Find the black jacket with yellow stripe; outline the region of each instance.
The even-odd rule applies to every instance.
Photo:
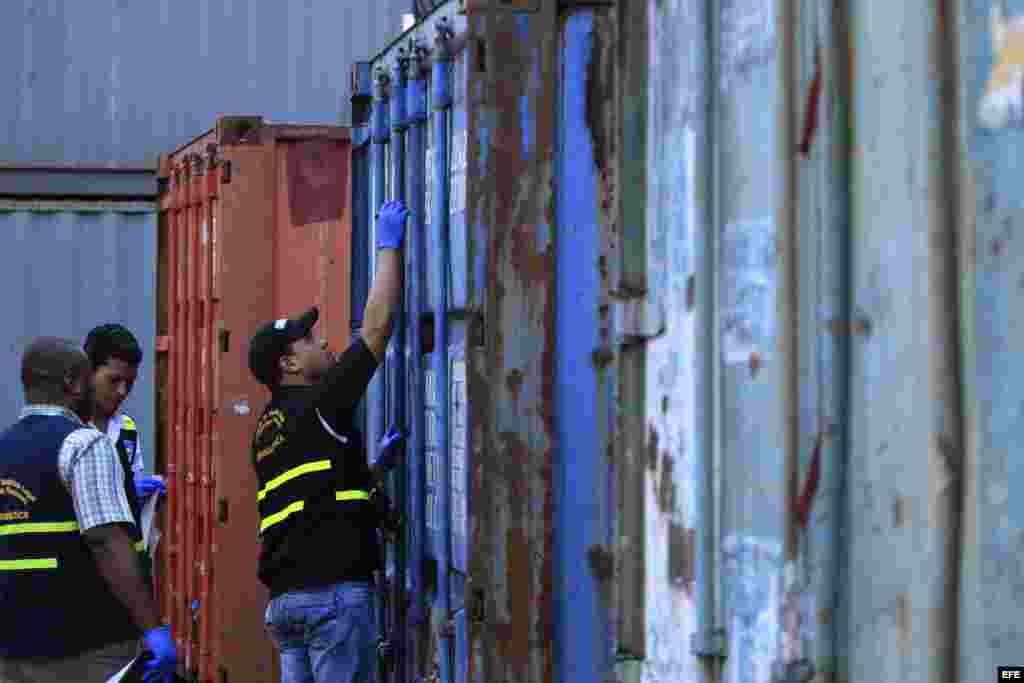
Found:
[[[368,581],[381,565],[376,516],[369,502],[371,479],[360,434],[349,424],[339,427],[336,416],[324,416],[309,399],[313,390],[309,387],[278,387],[259,420],[253,442],[253,457],[259,484],[257,503],[259,513],[261,546],[258,571],[260,580],[269,588],[272,596],[291,591],[320,587],[342,581]]]

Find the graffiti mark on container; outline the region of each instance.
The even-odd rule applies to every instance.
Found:
[[[727,364],[747,363],[755,352],[763,361],[772,347],[775,330],[776,251],[774,222],[770,219],[730,223],[724,230],[721,257],[723,278],[722,337],[724,358]]]
[[[770,62],[775,57],[775,13],[773,0],[723,0],[721,4],[719,45],[720,75],[720,86],[723,91],[750,81],[753,70]]]
[[[727,603],[729,631],[731,635],[729,665],[724,681],[728,683],[768,683],[775,657],[778,632],[779,596],[781,561],[781,547],[779,543],[752,537],[730,535],[723,542],[722,555],[723,586]]]

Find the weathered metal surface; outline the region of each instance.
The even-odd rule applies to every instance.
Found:
[[[851,113],[852,299],[850,454],[848,473],[849,524],[846,547],[849,621],[846,680],[984,680],[957,672],[957,576],[959,544],[960,471],[962,458],[959,399],[956,234],[956,163],[949,154],[953,131],[948,88],[952,76],[946,65],[952,32],[945,3],[910,1],[897,4],[875,3],[853,9],[849,22],[853,56]]]
[[[486,244],[482,257],[484,287],[470,286],[470,291],[482,291],[482,353],[471,354],[467,370],[471,407],[472,458],[469,508],[471,589],[478,592],[484,616],[470,625],[470,680],[490,683],[527,681],[544,683],[555,680],[553,523],[555,494],[552,483],[556,433],[554,397],[556,374],[555,317],[555,196],[552,189],[556,177],[559,31],[554,3],[549,3],[533,14],[483,13],[474,27],[470,80],[478,103],[469,110],[469,158],[477,171],[468,173],[467,208],[475,250]]]
[[[217,3],[163,0],[146,4],[112,3],[101,11],[82,3],[15,0],[5,5],[0,31],[0,88],[10,105],[0,115],[0,158],[11,161],[155,161],[157,154],[204,130],[212,118],[229,111],[261,111],[273,120],[306,123],[347,120],[348,77],[343,65],[364,56],[401,31],[401,16],[410,9],[410,0],[381,0],[370,3],[311,0],[300,5],[259,3],[248,0]]]
[[[802,1],[780,3],[780,26],[799,26],[782,57],[780,74],[785,90],[781,109],[786,123],[780,143],[785,159],[785,188],[780,197],[783,225],[789,226],[779,252],[784,278],[782,311],[788,364],[786,392],[787,400],[786,497],[784,555],[779,622],[780,644],[773,663],[777,683],[802,680],[831,681],[842,671],[836,650],[846,635],[839,612],[841,539],[848,413],[849,338],[842,327],[849,316],[849,187],[847,142],[848,60],[847,24],[839,6]]]
[[[347,131],[329,127],[265,126],[257,119],[223,118],[213,131],[168,155],[162,164],[166,190],[161,199],[161,240],[167,272],[162,277],[167,320],[162,320],[168,380],[163,450],[169,484],[167,525],[160,569],[165,578],[163,610],[177,640],[183,669],[202,683],[226,680],[273,681],[276,655],[262,621],[268,593],[256,578],[257,541],[256,479],[249,451],[255,421],[268,395],[247,369],[247,342],[261,323],[317,305],[321,308],[321,330],[335,349],[346,345],[350,336],[348,282],[350,203],[348,194],[350,150]]]
[[[554,460],[554,602],[555,680],[571,682],[611,680],[615,649],[611,617],[614,569],[613,540],[613,475],[612,445],[614,369],[610,365],[612,350],[609,268],[611,237],[616,231],[618,146],[614,138],[618,116],[615,99],[615,23],[611,13],[583,9],[562,18],[559,129],[555,202],[555,346],[556,350],[554,402],[557,451]]]
[[[715,672],[718,660],[694,657],[691,648],[697,636],[712,634],[716,628],[714,566],[715,519],[707,513],[715,508],[704,484],[712,475],[714,432],[712,393],[713,306],[715,289],[711,214],[714,185],[710,178],[712,143],[708,75],[713,66],[707,38],[709,15],[704,3],[677,1],[648,3],[649,67],[647,90],[647,120],[644,267],[648,302],[665,310],[665,335],[646,342],[644,390],[624,395],[624,400],[642,401],[644,418],[638,426],[643,432],[629,441],[643,448],[631,457],[643,458],[645,470],[641,501],[630,503],[642,507],[644,518],[644,580],[645,632],[639,645],[643,645],[643,682],[704,681],[702,671]]]
[[[56,335],[82,341],[93,326],[116,321],[130,328],[144,349],[144,359],[134,388],[123,408],[140,423],[147,468],[152,468],[157,447],[157,429],[153,413],[154,397],[157,223],[156,202],[142,202],[41,200],[35,201],[0,199],[0,229],[5,237],[5,247],[0,254],[0,285],[4,294],[5,325],[0,333],[0,366],[9,388],[0,401],[0,424],[13,424],[25,400],[19,383],[21,356],[29,341],[40,335]]]
[[[22,164],[0,163],[0,196],[22,198],[60,197],[65,198],[126,199],[150,200],[157,195],[156,165],[95,165],[68,163],[58,164]]]
[[[961,161],[946,163],[947,172],[959,172],[962,190],[961,244],[963,323],[963,401],[965,416],[965,459],[962,469],[965,506],[962,526],[959,652],[960,680],[984,680],[997,666],[1020,660],[1024,639],[1020,616],[1024,607],[1024,569],[1021,562],[1024,539],[1024,507],[1012,492],[1021,480],[1020,445],[1024,430],[1020,412],[1021,371],[1019,315],[1023,283],[1020,235],[1024,206],[1016,181],[1024,136],[1021,129],[1020,46],[1024,37],[1024,3],[1017,1],[963,1],[947,17],[959,43],[957,80],[960,146]]]
[[[777,132],[784,124],[779,111],[777,4],[772,0],[729,0],[718,3],[712,16],[713,87],[714,201],[715,279],[714,426],[716,479],[712,498],[718,511],[717,582],[721,592],[714,609],[727,633],[728,651],[722,681],[769,683],[772,674],[780,603],[785,490],[784,463],[791,410],[786,393],[793,360],[779,316],[788,304],[784,295],[789,288],[779,256],[782,233],[779,192],[783,188]]]

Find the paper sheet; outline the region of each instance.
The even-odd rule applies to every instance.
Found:
[[[133,659],[130,663],[121,670],[108,679],[106,683],[119,683],[135,663],[138,659]]]

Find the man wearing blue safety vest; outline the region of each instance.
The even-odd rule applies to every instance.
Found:
[[[261,545],[258,574],[272,596],[266,612],[266,623],[279,649],[283,683],[370,683],[375,668],[376,622],[373,606],[372,574],[380,568],[377,501],[359,431],[355,428],[353,413],[384,355],[402,286],[401,248],[408,212],[400,202],[388,202],[378,212],[376,273],[366,304],[360,336],[337,358],[312,332],[319,315],[315,307],[297,319],[281,319],[261,327],[250,342],[249,365],[255,377],[273,393],[257,424],[252,449],[259,485],[257,500]]]
[[[133,486],[142,505],[153,495],[163,496],[167,493],[162,479],[145,475],[141,433],[135,419],[120,410],[122,405],[133,389],[143,357],[143,351],[135,336],[125,327],[119,324],[104,324],[96,327],[88,333],[83,347],[92,365],[95,394],[95,414],[92,423],[100,431],[106,433],[115,446],[119,457],[133,473]]]
[[[131,476],[107,436],[86,424],[93,417],[94,395],[90,363],[72,340],[44,337],[32,342],[23,356],[21,375],[27,404],[18,422],[0,434],[0,604],[4,615],[0,622],[0,683],[102,683],[138,655],[140,635],[149,654],[145,669],[146,681],[170,681],[176,666],[176,650],[168,627],[160,624],[160,615],[140,558],[139,507],[132,487],[125,488]]]

